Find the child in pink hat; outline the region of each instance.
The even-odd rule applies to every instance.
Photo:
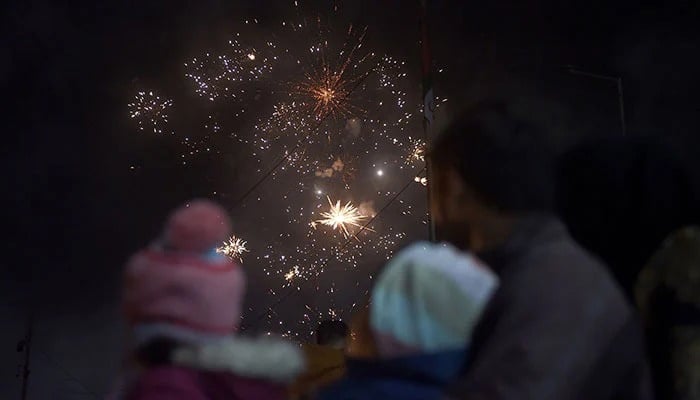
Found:
[[[298,346],[272,338],[258,339],[246,339],[234,336],[241,318],[241,307],[245,289],[245,275],[240,266],[217,251],[217,247],[230,236],[231,226],[228,215],[219,205],[207,200],[194,200],[177,209],[170,217],[161,238],[147,248],[134,255],[126,266],[124,286],[123,311],[131,330],[134,351],[133,356],[137,370],[123,386],[121,397],[130,400],[181,399],[283,399],[286,395],[286,386],[304,369],[304,360]]]

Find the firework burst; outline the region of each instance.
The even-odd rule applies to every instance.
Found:
[[[310,46],[309,52],[315,55],[316,61],[310,72],[306,72],[304,80],[292,86],[292,94],[299,98],[302,103],[307,105],[311,114],[317,120],[322,120],[328,117],[337,117],[346,118],[362,113],[362,109],[351,102],[353,93],[357,86],[371,73],[373,68],[366,62],[374,57],[374,53],[361,53],[366,32],[366,27],[356,36],[351,24],[347,30],[346,41],[340,51],[335,51],[330,48],[328,40],[321,38],[318,44]],[[317,19],[319,33],[323,32],[320,19]]]
[[[425,162],[426,146],[425,141],[421,139],[416,139],[411,141],[409,149],[409,153],[405,158],[406,164],[423,163]]]
[[[232,236],[218,248],[217,247],[217,252],[226,256],[232,259],[236,259],[242,262],[242,254],[249,251],[247,247],[247,242],[235,236]]]
[[[320,213],[322,218],[313,222],[319,223],[341,231],[347,239],[350,237],[349,226],[364,228],[360,223],[368,217],[361,214],[358,208],[349,201],[344,205],[342,207],[339,199],[334,205],[329,196],[327,198],[330,207],[329,211]]]
[[[173,104],[173,101],[169,99],[162,99],[152,91],[147,92],[143,91],[139,91],[134,97],[133,101],[127,105],[129,109],[129,114],[131,118],[137,121],[138,129],[142,131],[150,130],[158,134],[162,133],[161,125],[168,123],[168,111]]]

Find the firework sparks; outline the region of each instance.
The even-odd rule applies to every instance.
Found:
[[[410,151],[406,159],[406,164],[419,163],[425,163],[425,158],[426,148],[425,141],[421,139],[416,139],[411,142]]]
[[[184,59],[184,70],[181,77],[188,85],[177,85],[188,91],[184,97],[170,89],[182,111],[192,115],[176,119],[203,124],[203,130],[157,140],[173,141],[183,149],[175,155],[185,166],[200,162],[225,160],[231,146],[242,144],[251,157],[241,160],[241,165],[260,175],[267,173],[278,185],[275,191],[258,195],[245,218],[275,221],[274,231],[268,231],[264,245],[248,251],[246,242],[236,237],[227,240],[217,251],[235,260],[251,257],[259,267],[254,272],[275,279],[264,282],[305,293],[314,290],[333,298],[334,286],[327,290],[321,276],[338,272],[356,274],[356,286],[367,279],[365,266],[390,257],[393,251],[418,230],[424,231],[419,219],[413,216],[411,207],[416,200],[409,192],[379,218],[372,202],[382,205],[395,193],[393,181],[411,180],[416,173],[411,170],[425,160],[425,146],[417,141],[422,102],[405,62],[387,55],[368,38],[365,43],[365,29],[333,31],[337,21],[315,24],[317,18],[301,16],[297,22],[285,21],[275,28],[267,24],[262,28],[253,18],[228,42],[207,45],[211,52],[203,51]],[[171,102],[153,95],[160,103],[164,118],[151,113],[159,107],[148,108],[129,103],[131,115],[143,131],[157,125],[153,132],[164,131]],[[308,306],[302,325],[312,326],[330,307],[340,315],[346,311],[332,303]],[[288,308],[283,314],[270,313],[264,322],[276,333],[284,324],[297,324],[297,316]],[[371,217],[378,234],[361,235],[363,230],[376,231],[363,227]],[[347,194],[348,198],[368,200],[366,204],[340,203]],[[142,103],[152,101],[146,89]],[[269,296],[278,297],[279,293],[269,288]],[[419,175],[416,182],[425,184],[425,178]],[[315,279],[315,286],[302,284]],[[193,102],[197,107],[182,107]],[[214,193],[222,187],[210,187]],[[321,198],[327,197],[328,207]]]
[[[305,79],[295,86],[293,93],[300,96],[303,103],[310,105],[312,113],[316,120],[322,120],[329,116],[342,117],[348,117],[362,112],[361,108],[351,103],[351,95],[356,86],[373,70],[369,68],[363,72],[358,71],[359,66],[364,64],[375,55],[371,53],[357,55],[362,46],[366,31],[366,28],[355,40],[354,44],[348,50],[344,49],[338,53],[339,61],[336,67],[328,61],[328,42],[323,40],[322,45],[310,46],[310,53],[318,55],[318,66],[311,73],[307,73]],[[348,30],[348,36],[350,40],[354,39],[352,25]]]
[[[221,247],[217,248],[216,251],[221,254],[223,254],[232,259],[236,259],[242,262],[242,254],[249,251],[247,248],[247,242],[235,236],[233,236],[227,240],[229,241],[224,242]]]
[[[245,88],[241,84],[255,82],[268,73],[272,71],[272,56],[264,55],[269,51],[275,51],[273,42],[267,42],[262,49],[264,51],[259,51],[252,47],[243,45],[239,40],[240,34],[235,39],[229,41],[229,48],[221,54],[215,55],[208,53],[198,58],[194,58],[185,64],[186,71],[185,76],[193,81],[195,85],[195,92],[202,97],[206,98],[210,101],[214,101],[219,97],[227,97],[236,98],[245,96]]]
[[[414,182],[419,183],[424,186],[427,186],[428,182],[427,178],[425,177],[416,176],[414,179]]]
[[[342,231],[346,238],[350,237],[349,226],[364,228],[360,223],[367,218],[358,211],[360,210],[349,201],[344,205],[342,207],[339,199],[334,205],[328,195],[327,198],[330,206],[330,210],[326,212],[322,212],[321,215],[323,218],[315,221],[313,221]]]
[[[144,131],[148,128],[155,133],[162,133],[161,125],[168,122],[168,109],[173,105],[173,101],[168,99],[162,99],[151,91],[147,92],[143,91],[139,91],[135,96],[133,101],[127,105],[129,109],[129,116],[137,121],[139,130]]]
[[[345,116],[350,114],[349,99],[350,90],[347,86],[347,82],[343,78],[342,73],[331,71],[328,66],[323,66],[322,72],[317,76],[309,76],[306,81],[298,85],[298,92],[309,96],[313,105],[313,114],[317,120],[321,120],[330,115],[341,115]]]
[[[284,275],[285,279],[287,282],[291,282],[296,277],[300,276],[301,274],[300,270],[298,266],[296,266],[290,270]]]

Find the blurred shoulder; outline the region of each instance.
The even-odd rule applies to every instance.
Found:
[[[526,304],[530,303],[553,310],[560,309],[565,312],[591,311],[595,309],[598,313],[615,314],[619,316],[626,316],[631,312],[631,308],[618,285],[604,264],[574,241],[562,223],[557,220],[551,220],[538,236],[530,238],[530,244],[521,252],[521,256],[516,261],[510,277],[501,284],[516,301],[522,301]]]

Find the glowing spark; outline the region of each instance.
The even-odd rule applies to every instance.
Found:
[[[255,54],[251,53],[246,56],[251,60],[255,60],[256,57]]]
[[[285,279],[287,282],[291,282],[294,278],[299,276],[301,275],[300,270],[298,266],[296,266],[290,270],[284,275]]]
[[[381,175],[382,177],[384,173],[383,170],[379,169],[378,171],[377,169],[377,175],[381,177]]]
[[[223,254],[232,259],[237,259],[242,262],[242,254],[249,251],[246,246],[247,246],[247,242],[239,238],[233,236],[227,240],[229,241],[223,243],[222,246],[216,249],[217,253]]]
[[[424,186],[427,186],[428,181],[426,177],[422,177],[416,176],[414,179],[415,182],[418,183],[419,183]]]
[[[343,207],[339,199],[334,205],[328,195],[327,197],[330,207],[330,211],[321,213],[322,219],[315,221],[315,222],[332,227],[332,228],[341,230],[346,238],[351,236],[347,226],[354,226],[362,228],[361,222],[367,218],[367,217],[359,213],[358,207],[353,206],[349,200]]]

